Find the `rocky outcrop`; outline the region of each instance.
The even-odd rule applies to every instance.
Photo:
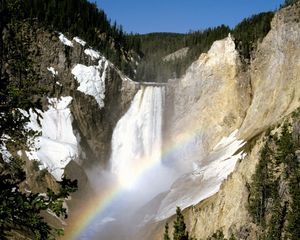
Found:
[[[175,145],[182,142],[182,139],[187,139],[190,143],[186,145],[183,144],[174,155],[174,160],[181,160],[186,167],[190,163],[199,161],[203,157],[207,155],[221,138],[229,134],[240,127],[245,116],[248,107],[250,103],[250,87],[247,72],[243,71],[234,42],[230,36],[223,40],[216,41],[208,52],[201,55],[198,61],[194,62],[187,71],[184,77],[178,80],[170,80],[167,89],[166,118],[166,139],[172,139],[172,142],[167,145]]]
[[[189,47],[185,47],[185,48],[180,49],[168,55],[163,58],[163,61],[167,62],[169,61],[173,61],[177,59],[181,59],[185,57],[186,57],[187,54],[189,50]]]
[[[249,71],[243,72],[230,37],[222,41],[215,42],[208,54],[202,54],[198,61],[193,64],[182,79],[169,81],[167,105],[171,107],[167,113],[167,119],[172,119],[166,127],[166,139],[172,139],[172,144],[193,136],[192,144],[183,147],[168,161],[175,161],[183,158],[185,163],[200,161],[200,165],[205,166],[206,159],[214,160],[210,156],[217,142],[232,131],[239,128],[237,138],[247,140],[247,144],[243,149],[248,155],[238,162],[233,173],[222,184],[218,193],[184,210],[185,217],[190,234],[204,240],[220,229],[228,238],[232,233],[239,239],[256,239],[255,232],[255,226],[251,224],[251,219],[247,210],[249,192],[248,186],[251,181],[263,142],[264,131],[283,121],[285,117],[300,106],[300,69],[299,65],[300,53],[300,32],[299,15],[300,3],[277,11],[272,22],[272,29],[258,47],[253,60],[251,61]],[[160,239],[163,235],[163,228],[166,221],[172,226],[173,217],[160,222],[152,222],[140,231],[138,236],[145,239]],[[185,187],[190,186],[181,182],[183,195]],[[202,184],[197,182],[200,192]],[[162,196],[160,201],[163,202],[166,196]]]
[[[111,63],[105,59],[107,63],[105,82],[105,90],[104,107],[100,108],[94,97],[86,94],[77,90],[79,84],[74,77],[72,70],[76,64],[81,64],[87,66],[92,66],[97,65],[97,59],[89,53],[92,51],[83,41],[77,38],[73,39],[60,33],[48,31],[35,22],[22,21],[19,25],[18,33],[9,25],[3,31],[3,43],[4,47],[9,46],[9,41],[13,36],[18,35],[20,39],[26,40],[29,54],[28,58],[32,61],[34,69],[39,77],[39,87],[46,89],[46,95],[42,96],[45,110],[48,108],[48,98],[59,98],[65,96],[72,96],[72,100],[70,108],[73,121],[73,129],[80,146],[78,159],[67,166],[66,174],[73,178],[80,179],[79,188],[85,191],[79,193],[87,192],[90,190],[89,181],[86,175],[86,170],[94,167],[99,168],[103,168],[107,165],[109,158],[112,132],[117,122],[127,110],[137,90],[138,86],[132,81],[125,76]],[[39,189],[39,184],[45,187],[52,187],[55,181],[51,178],[38,181],[35,176],[26,188]],[[3,73],[10,75],[10,69],[9,64],[4,64]],[[31,164],[29,164],[26,169],[30,169]],[[90,49],[89,51],[85,51],[85,49]]]
[[[271,30],[264,39],[262,43],[259,45],[254,59],[251,63],[251,68],[250,72],[253,98],[242,127],[241,130],[241,137],[246,138],[250,138],[275,123],[281,118],[285,116],[297,108],[300,104],[300,49],[299,45],[300,37],[299,11],[300,7],[299,3],[281,10],[276,14],[271,24]]]
[[[49,91],[49,96],[71,96],[73,99],[71,107],[72,115],[74,119],[73,124],[78,136],[82,150],[81,159],[82,164],[87,167],[96,163],[105,166],[109,158],[110,150],[110,141],[113,129],[116,123],[126,111],[136,91],[136,85],[130,80],[125,77],[113,64],[109,63],[105,80],[105,97],[104,101],[105,107],[100,110],[95,98],[77,90],[78,84],[71,72],[76,64],[83,64],[88,66],[97,64],[96,59],[84,53],[85,47],[76,41],[72,41],[73,47],[63,44],[59,39],[59,33],[51,33],[37,27],[32,29],[34,38],[32,49],[36,49],[32,57],[36,63],[36,67],[42,77],[42,85],[47,87]],[[49,69],[51,66],[58,74],[53,74]],[[89,159],[89,161],[84,161],[84,159]]]
[[[206,238],[218,230],[222,230],[227,238],[232,232],[240,239],[255,239],[249,220],[247,204],[249,194],[247,186],[251,180],[263,141],[263,134],[266,129],[278,123],[300,105],[300,30],[299,15],[300,3],[281,10],[274,17],[271,30],[259,46],[248,69],[242,65],[231,36],[214,43],[208,53],[202,54],[198,60],[194,62],[181,79],[176,79],[168,81],[165,111],[164,140],[163,153],[168,153],[164,158],[164,164],[174,166],[178,172],[179,179],[172,185],[170,190],[162,193],[147,204],[144,210],[139,216],[139,220],[146,224],[137,235],[136,239],[161,239],[165,222],[172,223],[173,219],[170,214],[179,202],[185,208],[184,213],[189,232],[198,238]],[[112,132],[117,122],[127,110],[138,87],[135,83],[128,79],[112,64],[107,62],[108,67],[98,71],[106,71],[104,84],[105,88],[104,107],[97,102],[95,97],[78,90],[78,83],[71,72],[76,64],[91,66],[97,66],[97,54],[89,55],[84,51],[86,47],[78,41],[60,40],[61,34],[46,31],[35,24],[24,22],[21,32],[30,38],[30,57],[33,61],[36,71],[42,76],[40,84],[49,91],[45,98],[45,110],[47,106],[46,97],[51,97],[71,96],[73,100],[71,106],[74,128],[81,147],[78,161],[71,161],[66,168],[66,174],[72,178],[79,178],[81,191],[75,194],[71,207],[82,203],[81,194],[86,195],[92,191],[88,186],[89,180],[85,172],[96,167],[102,168],[107,165],[110,154]],[[211,184],[213,191],[206,192],[201,198],[197,194]],[[54,184],[54,180],[48,175],[43,187]],[[28,184],[39,190],[39,186],[29,180]],[[232,162],[237,164],[233,173],[227,177],[227,173],[233,171]],[[3,32],[3,43],[5,44],[8,31]],[[27,168],[35,168],[30,161]],[[242,140],[247,140],[247,145],[243,146]],[[222,165],[225,161],[230,161],[229,165]],[[145,222],[145,215],[151,221]],[[229,156],[221,158],[229,152]],[[247,156],[240,153],[246,151]],[[41,176],[35,175],[34,180]],[[252,144],[251,150],[247,149]],[[226,171],[226,176],[221,174]]]

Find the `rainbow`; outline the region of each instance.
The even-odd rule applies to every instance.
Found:
[[[97,196],[90,200],[85,203],[85,207],[77,214],[73,216],[67,228],[66,227],[65,236],[61,239],[68,240],[79,240],[80,238],[85,232],[90,224],[116,199],[122,194],[125,190],[124,186],[116,184],[116,185],[109,188],[100,192]],[[161,159],[166,158],[172,154],[173,154],[183,146],[193,142],[195,138],[199,133],[199,129],[196,129],[196,124],[192,126],[183,133],[177,135],[176,140],[164,145],[163,149],[156,149],[162,153],[154,156],[161,156],[151,161],[147,158],[140,159],[140,164],[134,170],[134,181],[138,181],[145,173],[153,168],[160,163]]]

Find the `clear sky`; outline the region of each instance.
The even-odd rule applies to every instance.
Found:
[[[121,24],[126,32],[140,33],[159,32],[179,32],[184,33],[190,30],[202,30],[206,28],[224,24],[233,27],[244,18],[263,11],[275,10],[285,0],[89,0],[92,2],[96,2],[99,7],[104,10],[112,22],[116,20],[118,24]]]

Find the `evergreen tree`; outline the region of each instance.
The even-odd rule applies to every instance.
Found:
[[[233,234],[232,233],[229,239],[230,240],[237,240]]]
[[[300,173],[300,164],[296,153],[299,148],[299,133],[294,129],[293,124],[284,123],[282,127],[278,139],[274,137],[269,137],[261,152],[260,158],[253,177],[253,181],[250,187],[249,211],[253,218],[255,223],[260,226],[260,234],[259,239],[272,240],[279,240],[285,237],[285,239],[300,239]]]
[[[293,4],[299,2],[299,0],[285,0],[283,4],[282,3],[281,7],[285,7]]]
[[[300,180],[300,167],[298,158],[296,153],[297,147],[294,142],[293,136],[289,129],[290,126],[286,123],[282,128],[281,135],[280,139],[277,142],[278,150],[277,159],[280,163],[284,163],[285,167],[285,177],[288,181],[290,194],[291,196],[291,201],[287,216],[288,225],[287,226],[287,234],[290,239],[300,239],[300,184],[299,186]]]
[[[270,178],[269,165],[271,161],[271,150],[267,142],[263,148],[261,152],[259,161],[256,167],[255,175],[254,173],[253,177],[253,181],[251,185],[251,194],[249,198],[249,210],[255,222],[259,225],[263,227],[265,226],[265,218],[267,203],[270,193],[272,182],[271,184]]]
[[[41,97],[45,92],[40,85],[40,76],[34,68],[34,63],[30,56],[30,40],[27,34],[31,31],[27,29],[30,25],[23,22],[18,19],[22,14],[18,15],[15,10],[19,9],[24,10],[24,1],[16,0],[8,2],[2,0],[1,13],[4,11],[6,15],[5,24],[1,23],[1,33],[6,28],[7,34],[1,38],[1,52],[2,56],[1,60],[0,117],[0,146],[5,145],[14,149],[28,149],[27,140],[38,133],[28,129],[26,126],[29,120],[20,110],[29,111],[29,109],[41,109]],[[77,189],[77,182],[69,180],[64,178],[60,185],[60,191],[54,192],[48,189],[46,196],[38,193],[23,193],[20,186],[26,179],[26,174],[24,171],[24,163],[20,158],[13,156],[4,160],[2,154],[0,154],[0,239],[11,239],[11,232],[14,231],[24,234],[28,239],[46,239],[53,238],[62,231],[51,227],[41,216],[41,212],[49,210],[61,217],[67,217],[66,210],[63,206],[64,199]],[[5,46],[3,43],[5,39]]]
[[[165,228],[164,237],[163,235],[163,240],[170,240],[169,233],[169,227],[168,223],[166,223]]]
[[[173,229],[174,227],[173,236],[173,240],[189,240],[188,233],[186,230],[186,225],[184,221],[184,218],[179,207],[177,207],[176,212],[176,220],[174,222]]]

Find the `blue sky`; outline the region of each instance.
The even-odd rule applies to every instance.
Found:
[[[159,32],[179,32],[184,33],[190,30],[202,30],[208,27],[216,26],[221,24],[225,24],[233,27],[244,18],[263,11],[275,10],[285,0],[96,0],[97,5],[106,12],[108,16],[112,21],[116,20],[118,24],[121,24],[126,32],[140,33]],[[90,1],[95,2],[95,0]]]

